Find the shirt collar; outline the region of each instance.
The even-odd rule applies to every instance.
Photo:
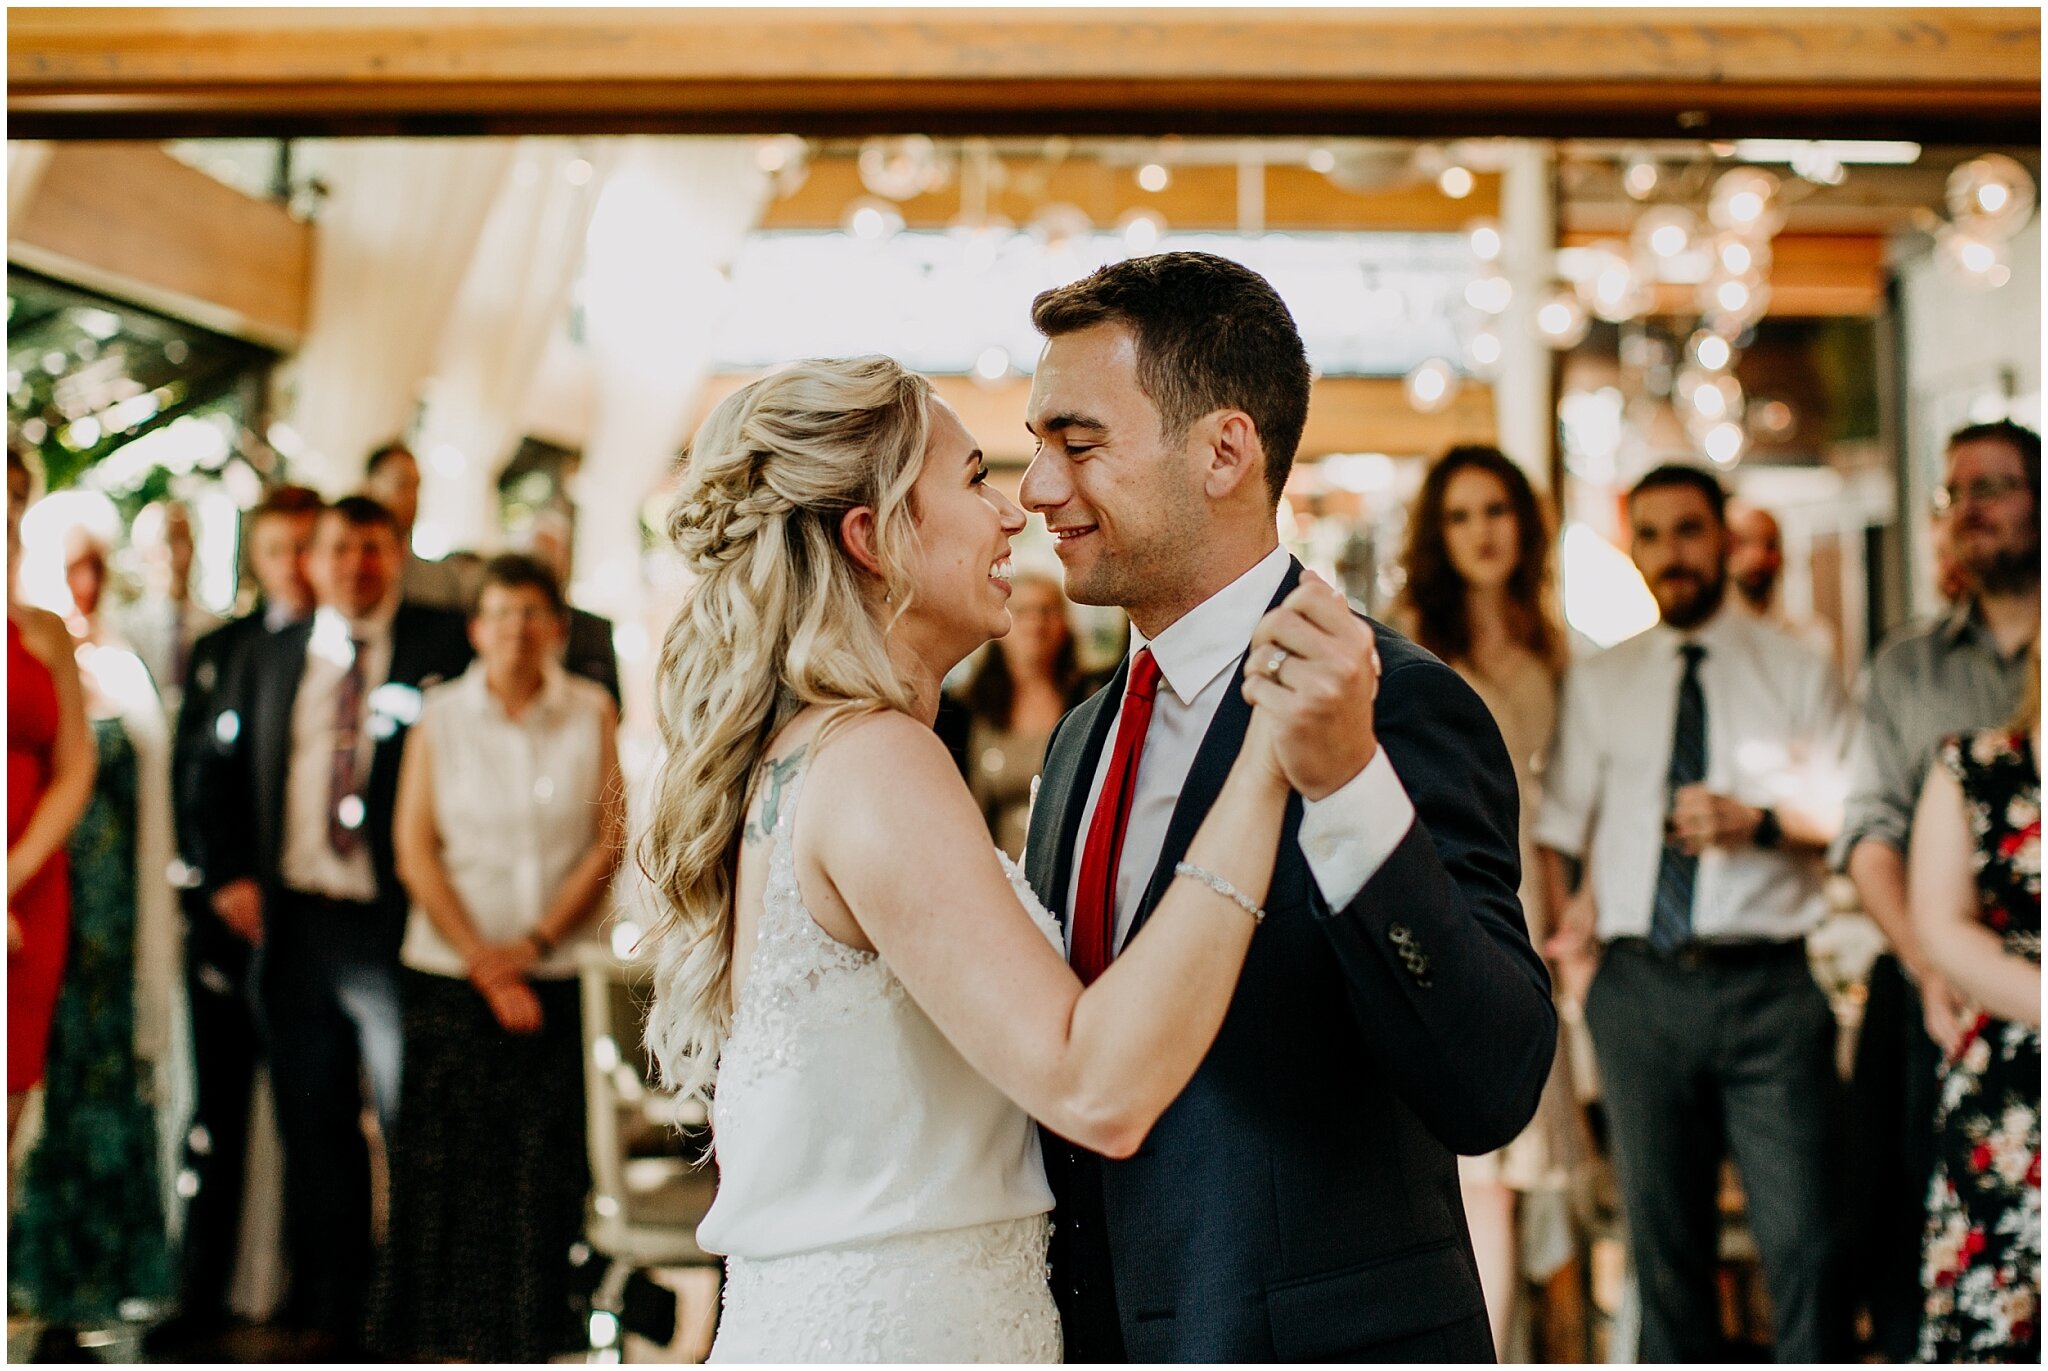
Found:
[[[1653,630],[1675,659],[1681,646],[1687,643],[1698,643],[1706,649],[1706,656],[1711,657],[1718,651],[1729,646],[1735,637],[1743,631],[1746,622],[1760,622],[1724,599],[1723,603],[1705,623],[1689,631],[1682,631],[1660,620]]]
[[[1937,637],[1944,649],[1952,651],[1968,639],[1998,662],[2009,666],[2019,663],[2025,656],[2031,644],[2023,644],[2011,654],[2004,651],[1989,626],[1984,620],[1974,597],[1969,597],[1957,602],[1937,625]]]
[[[353,619],[348,618],[331,606],[322,606],[316,612],[315,634],[339,634],[344,638],[352,638],[366,643],[386,641],[390,638],[399,602],[395,597],[367,615]]]
[[[567,671],[551,659],[543,662],[541,688],[523,722],[542,717],[552,718],[564,707],[568,696]],[[479,660],[473,660],[458,680],[458,687],[472,708],[489,712],[495,718],[510,721],[503,706],[490,691],[486,679],[484,664]]]
[[[1286,576],[1291,558],[1284,547],[1276,547],[1245,573],[1174,622],[1155,639],[1148,640],[1133,626],[1131,654],[1149,646],[1168,686],[1183,706],[1192,704],[1202,691],[1247,651],[1252,634]]]

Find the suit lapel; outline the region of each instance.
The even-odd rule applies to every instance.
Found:
[[[271,774],[281,774],[288,767],[292,749],[292,717],[305,670],[313,623],[310,618],[258,641],[258,650],[266,662],[256,686],[263,715],[263,746],[268,755],[261,760]]]
[[[1048,825],[1033,824],[1033,839],[1045,831],[1046,842],[1033,841],[1027,854],[1030,880],[1042,903],[1065,924],[1068,918],[1067,899],[1079,831],[1098,761],[1117,712],[1111,705],[1121,702],[1128,671],[1128,659],[1105,686],[1075,709],[1060,732],[1060,742],[1043,769],[1037,809],[1048,817]]]
[[[1191,841],[1215,801],[1242,746],[1251,716],[1251,707],[1241,693],[1246,663],[1241,656],[1187,775],[1151,876],[1127,937],[1134,937],[1158,904],[1172,878],[1174,866],[1183,859]],[[1268,608],[1278,606],[1298,583],[1302,568],[1298,560],[1290,559],[1289,569]]]

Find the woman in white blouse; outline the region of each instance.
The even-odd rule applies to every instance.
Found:
[[[575,945],[595,932],[623,848],[624,810],[611,697],[556,664],[567,610],[552,573],[527,557],[505,556],[488,564],[469,628],[477,660],[461,678],[430,691],[407,743],[393,823],[398,870],[414,902],[402,951],[405,1060],[397,1135],[392,1148],[392,1208],[369,1331],[374,1349],[394,1359],[539,1362],[579,1345],[567,1290],[567,1252],[579,1233],[587,1187]]]

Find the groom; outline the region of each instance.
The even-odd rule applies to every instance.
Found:
[[[1518,900],[1517,798],[1510,762],[1487,709],[1453,671],[1407,640],[1356,615],[1277,545],[1275,510],[1305,421],[1311,376],[1287,307],[1256,272],[1206,253],[1172,253],[1118,263],[1034,300],[1033,322],[1049,340],[1035,374],[1027,423],[1040,447],[1022,483],[1023,504],[1047,518],[1076,601],[1123,606],[1134,625],[1133,653],[1107,688],[1066,716],[1051,739],[1030,830],[1028,874],[1039,897],[1066,922],[1069,946],[1105,935],[1119,951],[1156,905],[1245,737],[1247,670],[1283,689],[1254,689],[1279,720],[1281,761],[1294,788],[1262,925],[1217,1041],[1191,1083],[1132,1158],[1112,1161],[1047,1134],[1047,1167],[1057,1198],[1052,1275],[1070,1361],[1493,1360],[1493,1352],[1453,1157],[1502,1147],[1530,1120],[1553,1055],[1556,1024],[1545,969],[1529,944]],[[1275,606],[1274,648],[1245,661],[1254,627]]]

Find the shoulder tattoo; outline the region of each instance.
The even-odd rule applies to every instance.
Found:
[[[766,776],[762,788],[763,796],[758,820],[748,822],[743,829],[743,840],[750,845],[766,841],[775,828],[780,816],[784,787],[799,768],[807,751],[807,747],[800,747],[784,759],[766,762]]]

